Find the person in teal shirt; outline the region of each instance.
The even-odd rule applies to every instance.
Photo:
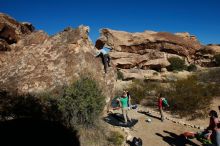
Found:
[[[125,90],[122,95],[118,100],[119,100],[120,108],[121,106],[123,116],[124,118],[125,123],[127,124],[128,121],[132,121],[131,120],[129,117],[129,112],[128,99],[129,101],[127,94]]]

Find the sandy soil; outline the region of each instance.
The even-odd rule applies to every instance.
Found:
[[[195,139],[187,140],[183,140],[179,138],[179,135],[183,133],[183,132],[190,131],[195,132],[200,131],[202,131],[196,128],[192,128],[185,126],[166,120],[162,122],[158,119],[159,115],[155,116],[151,116],[138,112],[139,111],[144,111],[148,112],[149,108],[143,107],[139,107],[139,109],[137,110],[131,110],[130,112],[130,116],[135,119],[138,119],[138,123],[131,128],[126,128],[127,131],[129,131],[130,135],[134,137],[140,137],[143,141],[143,146],[196,146],[194,145],[200,146],[201,144],[200,142]],[[209,117],[208,117],[204,119],[199,119],[188,121],[190,120],[182,119],[175,119],[178,121],[182,121],[189,124],[197,125],[204,128],[208,126],[209,122]],[[212,105],[211,104],[211,109],[218,111],[219,117],[220,115],[218,108],[220,104],[220,97],[214,99]],[[123,82],[120,82],[117,89],[121,89],[121,90],[127,86],[128,86],[129,82],[125,82],[123,85]],[[173,118],[175,118],[173,116],[168,113],[164,114]],[[147,117],[148,118],[149,118],[153,121],[149,122],[146,122]],[[116,112],[121,113],[120,109],[119,111],[113,111]]]
[[[166,120],[163,122],[161,122],[158,116],[151,116],[138,112],[141,111],[146,111],[148,110],[144,107],[139,107],[139,109],[135,110],[130,110],[130,116],[134,119],[138,119],[138,123],[131,128],[125,128],[129,133],[132,137],[140,137],[143,141],[143,146],[171,146],[169,145],[176,146],[200,146],[201,144],[200,142],[195,139],[189,140],[182,139],[179,135],[186,131],[191,131],[195,132],[200,130],[193,128],[191,128],[177,124],[170,121]],[[146,119],[149,118],[153,121],[147,123]],[[119,109],[118,111],[113,111],[117,113],[121,112]]]
[[[139,119],[139,122],[135,125],[133,129],[134,129],[131,133],[131,135],[141,137],[143,140],[144,145],[153,146],[165,146],[174,145],[178,146],[183,145],[200,145],[200,143],[198,141],[194,140],[193,142],[185,140],[180,140],[179,135],[184,132],[187,131],[197,131],[197,129],[188,128],[178,124],[173,123],[170,121],[166,120],[163,122],[159,121],[161,120],[157,118],[159,117],[150,117],[143,114],[138,113],[137,111],[135,114],[133,110],[131,113],[133,117]],[[150,123],[146,122],[146,119],[149,118],[152,120]],[[195,143],[195,144],[193,143],[194,141]]]
[[[190,123],[199,125],[203,127],[207,127],[207,126],[209,122],[209,117],[208,117],[204,119],[196,119],[191,121],[187,120],[184,121],[187,121],[189,123],[190,121]],[[220,117],[220,113],[218,109],[218,106],[220,106],[220,97],[216,97],[212,102],[211,107],[210,105],[210,110],[214,110],[218,112],[218,116]]]

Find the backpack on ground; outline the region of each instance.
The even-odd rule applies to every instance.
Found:
[[[162,98],[162,101],[163,107],[169,107],[169,106],[168,102],[166,98]]]
[[[132,141],[131,146],[142,146],[142,139],[140,138],[134,137]]]
[[[120,109],[120,105],[118,99],[120,98],[117,96],[113,98],[111,102],[111,108],[114,110]]]

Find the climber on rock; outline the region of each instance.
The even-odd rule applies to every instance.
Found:
[[[104,45],[102,49],[97,51],[96,57],[99,57],[99,55],[102,59],[102,63],[103,61],[105,73],[107,73],[107,67],[108,67],[112,66],[110,64],[110,58],[109,53],[111,49],[109,46],[105,45]]]

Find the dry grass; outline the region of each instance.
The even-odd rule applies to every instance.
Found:
[[[81,128],[79,131],[81,146],[121,146],[125,139],[124,140],[124,135],[120,132],[115,129],[114,130],[109,128],[106,124],[105,126],[104,123],[100,122],[98,126],[91,128]]]
[[[84,128],[80,129],[79,133],[80,137],[81,146],[101,146],[108,145],[107,137],[103,130],[100,128],[99,128],[95,127],[97,128]]]

